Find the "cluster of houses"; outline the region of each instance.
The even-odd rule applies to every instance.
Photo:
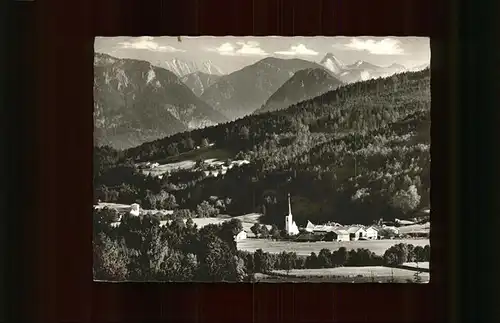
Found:
[[[381,228],[374,226],[369,226],[369,227],[358,225],[349,226],[331,225],[314,225],[309,221],[304,231],[315,234],[330,234],[333,241],[346,241],[369,240],[376,240],[380,238],[379,232]],[[397,228],[391,227],[383,227],[386,229],[394,230],[397,235],[398,232]]]
[[[237,160],[229,162],[216,161],[212,159],[210,159],[205,161],[209,166],[210,170],[205,170],[204,173],[206,177],[216,177],[220,174],[222,175],[226,174],[228,170],[233,168],[234,167],[239,167],[251,163],[247,160]]]
[[[365,226],[359,225],[343,226],[336,223],[332,225],[314,225],[309,221],[304,229],[300,230],[293,219],[291,208],[290,195],[288,195],[288,214],[285,218],[285,230],[288,235],[296,235],[300,234],[300,231],[305,231],[306,233],[313,234],[324,235],[328,234],[333,241],[346,241],[369,240],[376,240],[382,238],[379,233],[382,229],[392,231],[397,235],[399,231],[396,227],[384,225],[380,226]]]

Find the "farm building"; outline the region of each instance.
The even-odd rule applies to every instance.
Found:
[[[139,216],[140,214],[140,205],[136,203],[132,204],[131,203],[130,210],[129,214],[133,216]]]
[[[365,231],[366,231],[366,238],[369,239],[374,240],[378,239],[378,229],[374,228],[376,227],[370,226],[372,227],[368,227]]]
[[[332,231],[331,232],[331,233],[333,237],[333,241],[350,241],[350,235],[348,231],[341,229],[336,229]]]
[[[247,233],[243,230],[238,233],[238,234],[234,236],[234,240],[237,241],[239,241],[247,239]]]
[[[334,228],[333,226],[321,225],[317,225],[311,230],[314,232],[323,233],[330,232],[334,230]]]
[[[348,234],[349,232],[350,240],[355,241],[360,239],[366,237],[366,232],[362,227],[354,226],[347,229]]]
[[[305,231],[309,232],[313,232],[315,227],[310,221],[308,221],[306,227],[305,226]]]

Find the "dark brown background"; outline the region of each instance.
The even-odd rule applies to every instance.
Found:
[[[453,223],[451,203],[455,187],[452,182],[454,112],[452,108],[454,52],[456,43],[452,38],[452,8],[447,1],[423,0],[345,0],[220,0],[142,1],[112,0],[74,1],[41,0],[15,4],[18,37],[12,41],[17,43],[19,52],[10,52],[26,58],[18,66],[17,85],[36,92],[17,96],[17,103],[32,109],[27,119],[19,109],[16,117],[25,119],[25,129],[11,123],[8,129],[33,133],[30,143],[22,141],[26,160],[13,163],[12,170],[32,184],[18,189],[24,194],[34,193],[35,201],[19,202],[29,216],[21,220],[25,226],[9,232],[24,244],[11,248],[10,256],[22,260],[22,265],[8,269],[20,279],[7,282],[14,305],[7,309],[7,314],[18,310],[25,319],[49,322],[116,322],[120,321],[221,322],[446,322],[450,312],[450,303],[455,295],[452,289],[453,271],[449,271],[452,258],[450,238]],[[92,192],[91,174],[92,132],[93,36],[228,35],[423,36],[431,36],[432,96],[432,209],[434,216],[432,226],[432,282],[427,285],[347,284],[107,284],[92,283],[91,214]]]

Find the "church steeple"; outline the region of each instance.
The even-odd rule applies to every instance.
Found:
[[[290,195],[288,192],[288,204],[289,214],[290,218],[292,216],[291,207],[291,202]]]

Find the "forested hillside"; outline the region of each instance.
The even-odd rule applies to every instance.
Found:
[[[409,217],[413,211],[429,206],[430,172],[430,70],[398,74],[390,77],[346,85],[310,100],[298,103],[284,110],[250,116],[228,123],[178,134],[130,149],[119,156],[111,150],[101,149],[95,163],[102,163],[108,159],[108,167],[99,166],[94,181],[99,184],[101,197],[105,189],[116,201],[129,202],[132,190],[139,200],[164,190],[173,195],[180,208],[194,208],[212,195],[229,199],[224,212],[237,215],[258,210],[265,214],[265,221],[282,225],[287,191],[291,192],[295,219],[301,224],[309,220],[317,223],[331,221],[350,223],[369,223],[380,218]],[[137,173],[132,166],[124,166],[125,159],[131,162],[160,160],[187,152],[203,143],[215,143],[213,149],[222,150],[238,159],[248,159],[250,164],[240,168],[236,168],[217,178],[206,178],[202,172],[180,172],[161,179],[148,177]],[[121,166],[120,175],[108,175]]]

